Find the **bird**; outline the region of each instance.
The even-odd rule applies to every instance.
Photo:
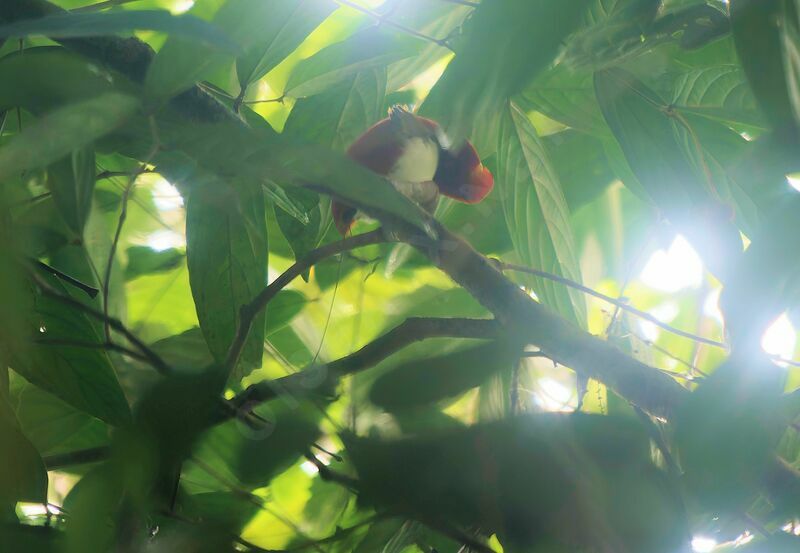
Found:
[[[436,208],[440,194],[465,203],[477,203],[484,199],[493,188],[494,180],[492,174],[482,163],[473,145],[467,140],[457,149],[452,148],[447,137],[439,124],[432,120],[412,113],[401,106],[392,106],[387,117],[377,122],[363,133],[351,144],[346,153],[352,160],[389,180],[395,188],[430,213]],[[344,236],[350,231],[358,213],[357,209],[335,199],[331,205],[332,218],[338,231]]]

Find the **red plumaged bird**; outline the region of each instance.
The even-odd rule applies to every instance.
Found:
[[[401,107],[395,106],[390,109],[389,116],[375,124],[361,135],[347,150],[347,155],[361,165],[386,178],[402,193],[430,212],[435,208],[440,194],[467,203],[479,203],[493,188],[493,178],[491,172],[482,165],[474,147],[467,140],[457,151],[450,149],[447,139],[439,125],[432,120],[415,115]],[[340,233],[345,236],[354,222],[357,212],[355,208],[334,200],[331,205],[333,220]]]

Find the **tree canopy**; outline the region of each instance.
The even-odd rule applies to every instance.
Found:
[[[795,326],[800,312],[800,2],[795,0],[108,0],[1,0],[0,5],[0,551],[77,553],[111,551],[391,553],[568,553],[788,552],[800,550],[800,359]],[[441,197],[432,214],[346,154],[347,147],[397,105],[439,123],[453,148],[469,141],[494,179],[494,190],[478,204]],[[365,214],[343,238],[332,221],[332,200]]]

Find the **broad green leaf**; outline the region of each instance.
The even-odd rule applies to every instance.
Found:
[[[303,516],[309,537],[315,538],[328,536],[335,531],[344,512],[350,502],[351,494],[346,488],[335,483],[327,481],[321,478],[315,478],[310,487],[311,496],[305,506],[303,512]]]
[[[196,494],[187,497],[181,506],[188,518],[206,521],[209,525],[235,533],[239,533],[247,523],[258,512],[259,508],[254,502],[234,491],[226,492],[212,492]]]
[[[689,540],[688,526],[677,499],[666,486],[664,475],[651,464],[647,435],[634,419],[602,416],[539,414],[447,431],[423,433],[391,440],[342,436],[359,478],[359,502],[425,522],[450,523],[468,527],[478,523],[488,533],[496,533],[506,551],[564,551],[608,546],[609,550],[649,551],[655,553],[678,552]],[[575,533],[574,526],[597,528],[599,516],[606,532]],[[575,490],[574,494],[561,494],[564,489]]]
[[[149,66],[145,80],[145,89],[149,97],[157,101],[162,101],[187,89],[216,71],[233,63],[235,54],[246,52],[260,41],[266,22],[271,20],[276,3],[257,0],[229,0],[218,9],[212,20],[212,24],[232,39],[239,47],[237,52],[225,51],[182,37],[170,37],[157,54]]]
[[[214,361],[200,327],[195,327],[178,334],[159,340],[152,344],[152,349],[166,361],[172,367],[198,372],[210,366]]]
[[[48,186],[58,209],[65,222],[78,238],[82,237],[84,228],[90,212],[92,203],[92,196],[95,184],[95,154],[91,146],[71,152],[69,156],[50,166],[48,170]]]
[[[498,184],[507,224],[517,258],[525,266],[558,274],[576,282],[582,281],[576,248],[569,221],[569,210],[557,175],[550,164],[547,151],[529,119],[512,103],[504,117],[498,152]],[[579,326],[586,326],[585,299],[573,289],[566,290],[542,279],[524,277],[523,281],[533,288],[540,300]]]
[[[44,113],[62,105],[77,102],[115,91],[136,94],[133,85],[121,76],[117,75],[112,76],[84,58],[57,47],[25,48],[24,53],[12,53],[0,59],[0,112],[17,106],[36,114]]]
[[[463,44],[456,48],[456,56],[432,90],[422,107],[422,114],[435,119],[443,125],[455,142],[471,136],[473,123],[479,116],[500,111],[502,103],[521,90],[554,60],[566,37],[578,27],[582,15],[588,5],[589,0],[576,0],[566,4],[548,1],[534,2],[523,0],[500,0],[489,2],[483,2],[474,10]]]
[[[56,13],[35,19],[23,20],[0,26],[0,38],[42,35],[55,39],[102,36],[137,30],[157,31],[189,38],[200,43],[229,51],[236,51],[237,45],[216,27],[192,15],[182,15],[176,16],[165,10],[119,10],[93,13]]]
[[[297,98],[318,94],[365,70],[382,68],[389,64],[412,56],[418,52],[422,46],[421,40],[402,34],[390,33],[380,28],[372,28],[358,33],[342,41],[327,47],[310,57],[298,63],[289,78],[285,88],[285,94]]]
[[[764,128],[764,122],[743,72],[738,65],[719,65],[689,71],[679,75],[673,82],[674,90],[671,103],[682,112],[692,113],[713,119],[754,128]]]
[[[265,75],[296,48],[306,38],[308,34],[333,12],[336,6],[331,0],[274,0],[270,1],[258,0],[242,7],[250,17],[259,18],[262,9],[266,11],[258,39],[244,54],[237,59],[237,75],[242,89]]]
[[[781,27],[781,35],[784,59],[784,70],[786,74],[788,92],[796,123],[800,124],[800,6],[796,0],[794,2],[790,0],[785,3],[785,16],[784,23]]]
[[[237,188],[215,178],[195,179],[187,201],[187,254],[190,282],[199,321],[210,350],[218,362],[223,361],[236,331],[240,308],[254,298],[266,284],[268,251],[263,193],[260,186],[244,181],[237,182]],[[230,376],[234,383],[261,364],[264,334],[264,313],[255,319],[239,363]]]
[[[48,479],[46,470],[41,458],[34,446],[22,432],[6,395],[0,393],[0,440],[4,453],[3,469],[0,473],[0,510],[5,511],[10,506],[12,510],[17,501],[43,503],[47,502],[47,493]]]
[[[194,450],[193,456],[204,463],[228,481],[249,489],[266,486],[275,477],[294,463],[319,436],[319,412],[316,407],[293,400],[280,400],[257,407],[254,412],[266,422],[254,428],[234,419],[217,426],[204,434]],[[189,465],[183,475],[189,485],[206,486],[206,490],[225,489],[225,484],[209,476],[194,465]]]
[[[266,326],[265,335],[270,336],[291,322],[293,318],[299,314],[308,302],[307,298],[300,292],[293,290],[282,290],[270,301],[266,309]]]
[[[169,271],[181,265],[185,258],[185,253],[175,248],[170,248],[158,251],[146,246],[131,246],[126,251],[128,262],[125,268],[125,280],[132,280],[138,277],[145,275]]]
[[[783,63],[780,32],[782,17],[782,0],[730,0],[730,11],[732,32],[741,65],[748,78],[751,87],[767,120],[773,128],[779,129],[784,127],[793,117],[788,85]]]
[[[563,64],[560,64],[543,73],[524,90],[515,101],[521,106],[534,109],[561,123],[573,128],[600,135],[608,132],[592,88],[592,76],[588,71],[572,69]]]
[[[51,455],[106,445],[110,442],[108,426],[99,420],[67,404],[51,393],[31,384],[18,376],[12,379],[11,400],[21,429],[42,455]]]
[[[32,320],[25,321],[31,346],[13,353],[11,365],[13,369],[30,382],[49,392],[70,405],[114,426],[124,425],[130,418],[129,407],[106,352],[99,347],[103,340],[98,329],[83,313],[52,298],[37,293],[34,297],[34,312]],[[69,296],[70,292],[54,277],[41,277],[58,293]]]
[[[633,173],[651,199],[673,225],[688,237],[713,272],[722,277],[742,249],[739,231],[730,220],[730,207],[726,205],[712,174],[700,165],[694,165],[687,156],[681,143],[687,132],[694,148],[702,154],[702,148],[686,122],[674,113],[658,95],[630,74],[621,70],[605,70],[595,74],[595,89],[605,118],[622,150]]]
[[[134,113],[140,103],[135,98],[117,93],[109,93],[98,97],[65,106],[48,113],[26,128],[0,149],[0,180],[5,180],[24,171],[44,166],[59,159],[77,149],[87,145],[117,128]]]
[[[443,400],[452,399],[465,392],[480,385],[494,374],[510,366],[521,353],[521,349],[503,341],[493,341],[483,344],[469,347],[444,355],[435,355],[403,363],[377,378],[370,391],[370,400],[377,405],[390,411],[394,411],[421,406]],[[425,386],[420,387],[420,382],[425,382]]]

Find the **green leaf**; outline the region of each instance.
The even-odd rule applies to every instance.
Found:
[[[266,326],[265,335],[269,336],[290,323],[292,319],[300,313],[308,302],[307,298],[300,292],[292,290],[282,290],[270,301],[266,309]]]
[[[372,28],[358,33],[342,41],[329,46],[312,56],[300,62],[291,74],[285,88],[285,94],[297,98],[315,95],[332,87],[362,71],[384,67],[389,64],[413,56],[422,46],[421,41],[404,34],[389,33],[382,29]]]
[[[689,124],[671,111],[667,103],[629,73],[617,69],[598,72],[595,76],[596,93],[605,117],[623,151],[631,170],[654,203],[677,228],[688,237],[713,272],[722,277],[742,249],[739,231],[730,220],[730,207],[722,203],[723,197],[709,172],[699,163],[693,164],[685,153],[684,146],[688,141],[699,155],[704,155],[701,147]]]
[[[68,404],[115,426],[123,425],[130,420],[129,408],[106,351],[99,347],[103,342],[97,328],[83,313],[52,298],[37,293],[34,297],[34,314],[32,320],[25,321],[31,345],[25,350],[17,349],[12,357],[12,368],[30,382],[51,393]],[[54,277],[45,277],[46,282],[60,294],[71,295],[64,285]],[[76,345],[59,345],[63,343],[89,344],[88,346]],[[47,340],[53,343],[35,343],[37,339]]]
[[[128,262],[125,268],[125,280],[131,280],[144,275],[165,272],[180,266],[183,262],[185,258],[185,253],[175,248],[171,248],[159,251],[146,246],[131,246],[126,251]]]
[[[513,103],[504,116],[498,153],[498,184],[507,224],[517,258],[525,266],[558,274],[576,282],[582,282],[577,252],[569,220],[569,211],[559,180],[549,161],[547,151],[529,120]],[[583,327],[587,324],[585,300],[577,291],[556,286],[541,279],[524,276],[523,281],[533,288],[542,302],[556,310],[563,316]]]
[[[188,369],[195,372],[200,371],[210,366],[214,360],[200,328],[195,327],[178,334],[162,339],[152,344],[151,348],[159,355],[172,367],[179,369]]]
[[[327,0],[257,0],[243,7],[249,17],[257,18],[263,22],[256,42],[241,56],[237,59],[237,73],[240,85],[244,88],[265,75],[296,48],[306,38],[308,34],[333,12],[335,4]],[[263,10],[264,16],[260,17]]]
[[[495,373],[509,367],[521,353],[521,349],[503,341],[493,341],[481,345],[468,347],[449,354],[432,356],[403,363],[377,378],[370,391],[370,399],[373,403],[390,411],[394,411],[428,404],[447,399],[452,399],[465,392],[480,385]],[[425,386],[420,386],[420,382],[425,382]]]
[[[476,118],[499,111],[503,102],[520,91],[554,60],[566,37],[578,27],[589,0],[577,0],[565,3],[547,1],[533,2],[525,0],[500,0],[482,3],[474,10],[463,44],[456,48],[456,56],[432,90],[422,107],[422,114],[440,121],[455,142],[469,136]]]
[[[648,438],[635,419],[601,416],[539,414],[446,431],[423,433],[392,440],[343,436],[344,444],[358,474],[360,502],[436,525],[455,524],[465,528],[477,523],[488,533],[496,533],[506,551],[564,551],[597,548],[664,553],[679,551],[689,540],[688,526],[676,497],[667,489],[663,474],[651,464]],[[576,533],[574,527],[597,528],[599,522],[607,532]],[[574,490],[575,494],[563,494],[564,489]]]
[[[216,27],[196,17],[189,15],[176,16],[165,10],[125,10],[123,11],[108,11],[92,13],[56,13],[35,19],[23,20],[0,26],[0,38],[42,35],[55,39],[102,36],[137,30],[157,31],[189,38],[200,43],[229,51],[237,51],[237,45]]]
[[[133,85],[120,75],[111,76],[96,65],[81,57],[58,47],[25,48],[24,52],[10,54],[0,59],[0,110],[5,110],[15,107],[20,107],[38,115],[66,104],[77,102],[115,91],[136,94]]]
[[[755,129],[764,129],[765,123],[741,68],[736,65],[719,65],[691,70],[679,75],[673,82],[673,94],[671,103],[681,112],[697,114],[712,119]]]
[[[730,13],[733,37],[740,62],[748,78],[751,87],[767,120],[773,128],[780,129],[793,119],[793,115],[784,68],[779,27],[782,23],[782,0],[730,0]]]
[[[194,450],[193,456],[212,468],[216,473],[244,488],[253,489],[268,485],[271,480],[294,463],[319,436],[319,422],[320,414],[316,407],[308,404],[302,404],[293,400],[275,402],[257,407],[254,412],[265,421],[257,427],[251,427],[235,419],[219,425],[205,433]],[[208,489],[227,489],[218,479],[211,478],[203,471],[192,465],[184,471],[187,484]]]
[[[4,457],[3,469],[0,473],[0,509],[5,510],[10,505],[12,509],[18,501],[43,503],[47,501],[48,476],[43,462],[39,454],[33,445],[25,436],[20,429],[17,419],[6,396],[0,392],[0,443],[3,447]]]
[[[109,441],[109,427],[99,420],[67,404],[51,393],[45,391],[17,376],[11,383],[11,402],[22,430],[42,455],[50,455],[107,445]]]
[[[93,148],[89,147],[74,151],[64,159],[50,166],[48,170],[48,186],[57,207],[66,224],[78,237],[82,237],[84,228],[90,212],[92,203],[92,196],[95,184],[95,154]]]
[[[8,179],[24,171],[45,166],[84,146],[105,135],[120,126],[137,108],[139,104],[135,98],[117,93],[109,93],[92,99],[79,102],[57,109],[43,116],[10,140],[0,151],[0,181]]]
[[[263,193],[260,186],[240,180],[235,188],[215,178],[195,181],[187,200],[187,253],[190,282],[199,321],[210,350],[219,363],[224,360],[238,325],[239,309],[254,298],[266,284],[268,251]],[[235,382],[261,364],[264,335],[264,313],[255,319],[238,365],[229,376]]]
[[[784,59],[784,70],[786,74],[788,92],[796,123],[800,123],[800,5],[795,1],[793,5],[791,0],[785,3],[785,24],[781,26],[781,35]]]

